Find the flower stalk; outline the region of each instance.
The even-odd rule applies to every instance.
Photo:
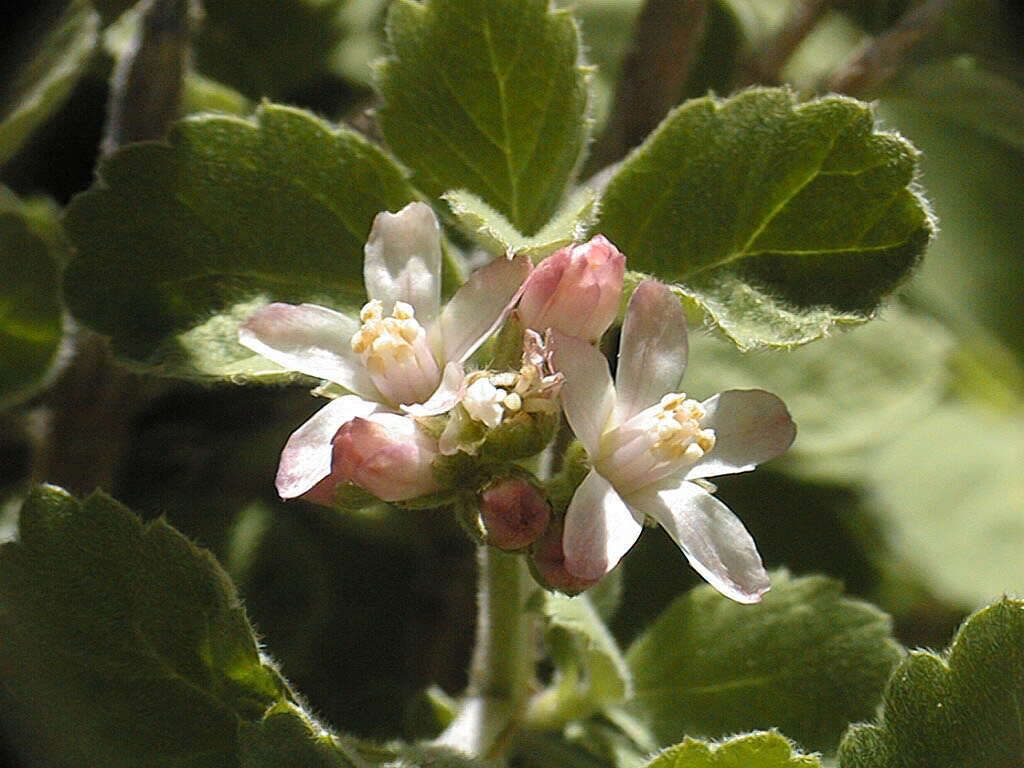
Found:
[[[434,744],[449,747],[476,758],[497,759],[504,754],[521,721],[532,686],[535,661],[532,638],[532,615],[526,611],[526,601],[535,586],[526,568],[524,558],[482,545],[478,550],[478,596],[476,638],[469,674],[469,685],[458,716],[438,738]]]

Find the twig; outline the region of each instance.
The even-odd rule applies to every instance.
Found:
[[[708,20],[708,0],[647,0],[638,17],[631,47],[624,59],[621,76],[606,129],[592,151],[586,175],[620,159],[633,147],[641,143],[645,137],[681,99],[693,63],[704,37]]]
[[[895,25],[874,39],[868,41],[829,77],[825,80],[824,89],[859,97],[865,97],[874,94],[899,71],[910,51],[938,28],[952,0],[928,0],[904,14]]]
[[[832,4],[832,0],[801,0],[793,7],[780,30],[755,54],[748,59],[741,65],[736,87],[756,84],[775,85],[780,84],[780,72],[792,55]]]

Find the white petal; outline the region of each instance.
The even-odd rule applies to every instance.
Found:
[[[696,484],[684,481],[674,487],[654,487],[628,496],[629,505],[657,520],[682,550],[692,567],[712,586],[727,597],[741,603],[758,603],[771,584],[752,538],[740,520],[721,502]]]
[[[601,436],[612,426],[611,419],[616,404],[616,393],[605,357],[587,342],[552,330],[551,337],[553,368],[564,375],[564,381],[561,391],[562,402],[567,421],[592,458],[599,454]]]
[[[440,300],[441,272],[441,240],[439,224],[431,208],[424,203],[412,202],[396,213],[382,212],[375,217],[371,231],[365,246],[364,277],[367,293],[371,299],[378,299],[383,303],[385,315],[391,312],[396,301],[404,301],[414,308],[417,320],[426,328],[437,317]]]
[[[599,579],[614,568],[636,541],[642,529],[642,518],[638,520],[606,479],[592,469],[577,489],[567,510],[564,524],[563,545],[566,569],[576,577],[589,580]]]
[[[433,331],[436,338],[431,339],[433,349],[438,348],[444,362],[464,362],[491,334],[503,321],[519,296],[524,282],[532,267],[530,259],[522,254],[511,259],[499,258],[474,272],[466,283],[461,286],[442,311],[439,322]]]
[[[294,305],[282,303],[273,303],[255,312],[239,329],[239,343],[290,370],[334,382],[368,399],[377,400],[382,399],[369,376],[359,355],[352,351],[350,341],[359,327],[359,320],[315,304]]]
[[[730,390],[715,395],[702,403],[707,415],[701,421],[701,426],[715,430],[715,446],[687,472],[686,479],[696,479],[753,470],[756,465],[782,454],[792,443],[796,434],[796,428],[785,405],[777,396],[762,390]]]
[[[678,391],[687,364],[688,346],[685,315],[678,299],[666,285],[652,281],[643,281],[635,289],[626,311],[621,337],[616,379],[617,401],[617,418],[621,423],[658,401],[665,394]]]
[[[332,440],[340,427],[355,418],[368,416],[381,408],[378,403],[366,401],[354,395],[348,395],[333,400],[318,411],[290,436],[282,452],[275,484],[282,499],[295,498],[308,491],[331,472],[333,447]]]
[[[445,413],[452,409],[461,396],[461,387],[465,376],[463,368],[460,363],[450,362],[445,366],[441,383],[435,391],[425,402],[419,404],[401,405],[402,411],[414,417],[430,416]]]

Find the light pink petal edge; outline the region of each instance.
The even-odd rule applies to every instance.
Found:
[[[727,506],[696,484],[683,481],[674,486],[647,489],[629,496],[628,504],[658,521],[684,553],[691,566],[713,587],[728,598],[741,603],[757,603],[770,587],[770,582],[752,537],[739,519]]]
[[[340,427],[355,418],[368,416],[381,408],[378,403],[366,401],[354,395],[348,395],[333,400],[319,410],[290,436],[281,454],[276,480],[276,486],[281,499],[295,498],[307,492],[331,473],[333,448],[332,440]]]
[[[611,421],[616,401],[616,391],[611,378],[606,358],[588,342],[552,330],[551,334],[552,362],[554,369],[564,375],[564,381],[561,391],[563,407],[567,421],[591,457],[599,455],[602,434],[612,427]]]
[[[796,427],[784,403],[775,395],[765,391],[755,390],[729,390],[715,395],[702,403],[707,415],[701,420],[702,427],[714,429],[716,436],[715,446],[705,457],[693,465],[685,475],[688,480],[749,471],[759,464],[780,455],[792,444],[796,434]]]
[[[527,256],[520,254],[511,259],[499,258],[474,272],[466,283],[460,287],[442,311],[437,325],[431,329],[431,345],[441,356],[443,362],[464,362],[494,331],[505,319],[515,303],[532,268],[532,264]]]
[[[368,297],[383,302],[385,314],[390,314],[396,301],[404,301],[413,307],[418,321],[425,327],[434,321],[438,314],[440,301],[442,252],[440,226],[430,206],[420,202],[412,202],[396,213],[383,212],[376,215],[364,249],[364,279]]]
[[[591,470],[577,489],[567,510],[564,524],[563,547],[566,568],[573,576],[588,580],[599,579],[614,568],[636,541],[642,531],[642,518],[638,519],[620,497],[610,483],[595,470]]]
[[[322,306],[311,304],[294,305],[283,303],[273,303],[256,311],[240,326],[238,334],[239,343],[289,370],[334,382],[368,399],[381,399],[360,358],[351,348],[350,341],[360,325],[356,319]]]
[[[401,411],[415,417],[438,415],[450,411],[459,400],[462,394],[461,389],[465,374],[462,365],[456,362],[449,362],[444,369],[441,383],[435,391],[425,402],[418,404],[401,405]]]
[[[622,422],[657,402],[665,393],[678,392],[687,365],[688,343],[685,316],[677,296],[664,284],[648,280],[640,283],[634,291],[627,308],[623,325],[616,378],[617,402],[617,419]]]

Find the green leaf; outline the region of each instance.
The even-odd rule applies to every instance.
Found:
[[[27,63],[3,89],[6,98],[0,102],[0,167],[14,155],[36,128],[46,121],[69,97],[75,84],[84,72],[98,44],[99,17],[86,0],[72,0],[50,29]]]
[[[248,0],[219,0],[203,4],[205,17],[195,47],[196,67],[203,74],[225,83],[253,98],[268,97],[281,98],[310,83],[315,77],[329,68],[330,57],[343,35],[339,12],[344,0],[276,0],[271,4],[253,3]]]
[[[961,57],[925,64],[910,70],[886,93],[886,100],[909,100],[918,106],[977,132],[1000,140],[1020,151],[1024,151],[1024,88],[1013,80],[998,73],[987,70],[971,57]]]
[[[1024,413],[1019,409],[1004,414],[951,402],[934,411],[928,418],[888,436],[888,440],[859,457],[863,465],[862,476],[871,487],[875,508],[885,524],[889,544],[897,555],[908,562],[937,593],[967,607],[976,607],[1024,584],[1024,518],[1021,514],[1024,486],[1021,463],[1024,452]]]
[[[681,743],[667,749],[648,763],[645,768],[820,768],[821,764],[818,757],[795,754],[792,744],[777,732],[760,732],[735,737],[719,744],[712,744],[688,738]]]
[[[725,101],[708,98],[691,101],[676,109],[623,164],[607,186],[597,227],[627,255],[630,267],[679,284],[743,350],[762,345],[794,346],[822,336],[831,324],[863,321],[918,262],[934,228],[926,203],[913,186],[917,152],[898,135],[876,131],[869,106],[837,95],[799,104],[787,89],[752,89]]]
[[[841,584],[823,577],[790,578],[785,572],[773,574],[772,588],[761,604],[746,606],[731,602],[706,585],[679,597],[629,649],[626,657],[633,674],[635,696],[626,708],[649,726],[661,744],[672,744],[687,734],[715,737],[748,729],[777,727],[807,748],[833,750],[848,722],[871,716],[890,671],[899,659],[899,647],[891,637],[889,617],[866,603],[841,597]]]
[[[68,233],[78,252],[66,274],[66,294],[69,307],[78,319],[112,338],[114,351],[123,358],[165,374],[193,377],[264,375],[264,368],[253,371],[252,353],[237,345],[234,332],[258,300],[311,301],[339,306],[355,306],[363,301],[362,248],[376,212],[398,209],[415,197],[396,163],[349,129],[336,129],[300,110],[265,103],[251,121],[225,116],[200,116],[177,123],[168,143],[143,143],[124,147],[100,166],[100,182],[73,200],[65,217]]]
[[[525,253],[536,262],[562,247],[584,239],[584,233],[593,225],[597,212],[597,194],[589,187],[581,187],[571,195],[559,211],[537,234],[528,237],[521,234],[500,214],[475,195],[464,190],[456,190],[445,193],[442,197],[448,204],[460,228],[482,247],[497,256],[512,253]]]
[[[390,8],[386,30],[393,54],[379,66],[378,87],[384,102],[377,113],[380,127],[394,153],[415,172],[416,185],[435,197],[455,188],[467,190],[501,213],[518,232],[535,234],[556,211],[578,164],[587,138],[588,71],[581,65],[577,27],[568,11],[552,9],[549,0],[397,0]]]
[[[57,355],[63,336],[63,312],[59,289],[59,277],[55,250],[39,231],[29,207],[15,200],[0,196],[0,274],[5,275],[0,291],[0,410],[20,402],[44,385],[54,370]]]
[[[176,765],[237,766],[238,730],[242,722],[257,723],[269,707],[288,702],[289,692],[275,669],[262,656],[231,582],[209,554],[197,548],[160,519],[144,526],[129,510],[99,492],[81,502],[54,486],[35,489],[22,508],[19,540],[0,548],[0,632],[5,686],[12,691],[27,735],[52,748],[62,764],[154,766]]]
[[[792,351],[744,353],[719,338],[695,333],[690,335],[690,366],[684,379],[687,390],[699,397],[732,388],[763,388],[783,398],[799,427],[797,440],[784,457],[782,465],[805,474],[833,476],[834,456],[862,450],[877,451],[882,443],[890,443],[894,435],[932,412],[946,393],[949,380],[948,361],[955,342],[941,324],[896,305],[886,309],[875,321]],[[846,474],[842,465],[834,470]],[[880,440],[882,424],[886,437]]]
[[[548,639],[559,674],[554,686],[534,701],[532,717],[540,722],[549,718],[564,719],[580,719],[603,706],[621,702],[632,695],[631,674],[619,647],[595,606],[585,593],[573,597],[544,591],[536,594],[540,611],[547,620]]]
[[[926,651],[914,651],[896,669],[885,691],[883,709],[875,724],[854,726],[846,735],[838,753],[841,768],[976,768],[1012,768],[1021,764],[1024,745],[1024,601],[1003,599],[971,616],[961,628],[948,652],[942,655]]]

